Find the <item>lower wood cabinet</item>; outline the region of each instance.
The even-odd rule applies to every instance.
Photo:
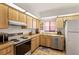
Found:
[[[13,55],[14,53],[13,49],[14,51],[13,46],[14,45],[7,43],[5,44],[1,44],[0,47],[1,48],[0,51],[0,55]]]
[[[39,35],[37,36],[32,38],[31,45],[31,51],[34,52],[32,51],[37,50],[35,49],[39,47],[39,45],[47,47],[54,48],[52,49],[64,50],[64,37],[62,36],[53,36],[43,35]]]
[[[45,37],[46,43],[46,47],[51,47],[52,39],[51,41],[52,37],[53,36],[47,36]]]
[[[44,35],[40,35],[40,45],[42,46],[49,47],[55,49],[64,50],[64,37],[58,36],[52,36]]]
[[[40,45],[42,46],[51,47],[51,42],[52,44],[51,40],[51,36],[44,35],[40,35]]]
[[[40,45],[42,46],[46,46],[46,40],[44,35],[40,35]]]
[[[39,36],[35,36],[37,37],[32,38],[31,45],[31,52],[32,52],[37,48],[39,47]]]

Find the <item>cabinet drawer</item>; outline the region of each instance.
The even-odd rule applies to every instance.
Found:
[[[7,47],[5,49],[1,50],[0,51],[0,55],[6,55],[8,53],[12,53],[13,49],[12,51],[12,46]]]

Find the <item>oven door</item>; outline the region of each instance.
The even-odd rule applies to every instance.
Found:
[[[31,50],[31,41],[25,41],[27,42],[22,42],[16,45],[15,48],[15,54],[18,55],[24,55],[29,51]]]

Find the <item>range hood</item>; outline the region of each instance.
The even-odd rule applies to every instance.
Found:
[[[25,23],[12,20],[9,20],[9,24],[12,25],[23,26],[27,26],[27,24]]]

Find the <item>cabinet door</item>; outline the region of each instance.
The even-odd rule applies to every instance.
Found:
[[[51,47],[52,41],[52,40],[51,36],[47,36],[45,37],[46,41],[46,47]]]
[[[40,38],[40,45],[45,46],[46,46],[46,40],[44,35],[41,35]]]
[[[37,19],[36,22],[36,28],[39,29],[40,29],[40,20]]]
[[[33,52],[37,47],[37,42],[36,38],[32,38],[31,45],[31,51]]]
[[[33,29],[36,29],[36,20],[37,19],[33,18]]]
[[[9,7],[9,20],[13,20],[18,21],[18,11],[14,9]]]
[[[27,15],[27,28],[31,29],[32,27],[32,17]]]
[[[0,50],[0,55],[13,55],[14,54],[13,45],[12,45],[8,47],[3,48],[5,49]]]
[[[21,23],[22,22],[26,23],[26,15],[24,13],[20,12],[17,13],[20,13],[18,15],[18,19]]]
[[[5,4],[0,4],[0,28],[8,28],[8,6],[4,5]]]
[[[63,17],[58,17],[56,20],[56,24],[57,28],[62,28],[60,29],[64,28],[64,22]]]
[[[39,36],[36,37],[37,49],[39,46]]]

